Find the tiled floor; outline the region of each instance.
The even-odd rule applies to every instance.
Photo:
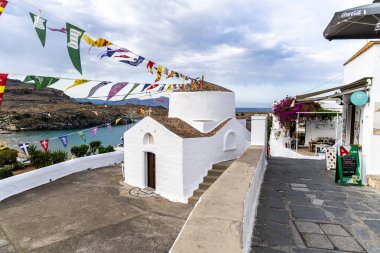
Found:
[[[334,182],[334,171],[325,170],[325,162],[316,160],[306,160],[279,158],[270,158],[261,193],[255,229],[252,241],[252,252],[380,252],[380,192],[368,187],[340,186]]]

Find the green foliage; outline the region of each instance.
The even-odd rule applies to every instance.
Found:
[[[106,147],[100,146],[99,149],[99,154],[107,153],[115,151],[112,145],[110,145]]]
[[[89,146],[84,144],[78,147],[79,146],[73,146],[70,150],[70,152],[76,156],[77,157],[84,157],[87,153],[89,149]]]
[[[35,160],[41,151],[39,150],[38,149],[36,145],[31,145],[28,147],[29,159],[30,162],[33,166],[36,161],[37,160]]]
[[[89,143],[90,151],[91,154],[96,154],[96,153],[101,145],[102,145],[102,142],[98,140],[97,141],[93,141]]]
[[[267,134],[267,142],[269,142],[272,129],[273,125],[273,118],[274,117],[270,116],[268,118],[268,124],[267,122],[268,126],[267,124],[268,129]]]
[[[18,162],[14,164],[13,165],[13,171],[21,170],[26,168],[27,166],[19,162]]]
[[[48,152],[46,153],[41,151],[36,154],[35,163],[33,165],[37,168],[47,167],[48,166],[53,165],[52,157],[50,152]]]
[[[7,178],[13,176],[12,167],[13,166],[5,166],[5,167],[0,169],[0,179],[1,179]]]
[[[52,152],[51,151],[51,155],[52,163],[55,164],[60,163],[66,161],[68,158],[68,153],[66,151],[62,150],[57,150]]]
[[[18,151],[16,150],[11,149],[7,148],[5,148],[0,151],[0,166],[15,164],[17,161]]]
[[[331,110],[323,108],[318,108],[317,107],[316,112],[323,112],[315,116],[319,119],[326,120],[330,120],[330,121],[334,119],[334,117],[335,119],[338,112]],[[340,112],[339,114],[341,114]],[[325,113],[327,114],[324,114]]]

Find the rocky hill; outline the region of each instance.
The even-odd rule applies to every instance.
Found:
[[[133,112],[137,112],[140,108],[148,108],[147,106],[133,105],[99,105],[77,102],[66,95],[61,91],[49,88],[39,91],[34,90],[34,85],[22,83],[16,80],[8,80],[4,96],[3,103],[0,109],[0,131],[40,130],[84,128],[103,124],[107,122],[112,122],[117,118],[123,115],[128,115]],[[162,116],[167,115],[167,109],[160,107],[154,107],[152,116]],[[126,123],[125,119],[122,123]]]

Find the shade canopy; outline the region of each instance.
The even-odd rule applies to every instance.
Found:
[[[324,37],[329,40],[340,39],[376,39],[380,38],[380,0],[376,0],[371,4],[357,7],[349,9],[335,13],[334,17],[326,28],[324,32]]]

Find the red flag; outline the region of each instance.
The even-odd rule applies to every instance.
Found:
[[[150,61],[148,61],[147,66],[148,70],[152,75],[153,73],[153,66],[156,64],[154,62]]]
[[[7,79],[8,74],[6,74],[0,73],[0,108],[2,103],[4,93],[5,91],[5,87]]]
[[[147,88],[146,92],[147,91],[151,90],[159,86],[158,84],[153,84],[155,85],[151,85]]]
[[[46,154],[48,152],[49,140],[47,139],[45,140],[40,140],[40,143]]]
[[[6,0],[0,0],[0,17],[2,13],[8,3]]]

